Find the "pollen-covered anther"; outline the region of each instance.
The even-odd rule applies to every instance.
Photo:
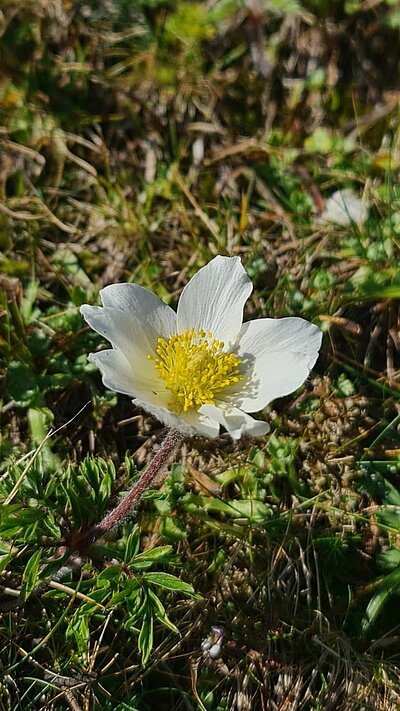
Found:
[[[149,355],[149,359],[154,361],[154,365],[172,396],[169,407],[176,412],[185,412],[192,408],[197,408],[204,404],[213,404],[216,395],[229,386],[238,382],[244,378],[239,372],[240,359],[233,353],[223,352],[224,342],[213,338],[212,333],[200,329],[196,331],[192,328],[184,330],[181,334],[173,334],[169,339],[159,338],[156,351],[157,357]]]

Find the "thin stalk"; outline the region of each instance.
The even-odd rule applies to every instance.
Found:
[[[76,550],[83,551],[95,541],[119,524],[139,500],[145,491],[150,485],[155,477],[168,462],[173,453],[183,440],[183,436],[181,432],[172,428],[167,434],[159,449],[150,463],[140,478],[116,507],[111,511],[98,523],[88,530],[80,534],[76,539],[72,541],[72,547]]]

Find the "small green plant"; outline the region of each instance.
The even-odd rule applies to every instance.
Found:
[[[363,462],[363,473],[359,484],[361,491],[368,493],[377,503],[374,513],[374,518],[378,527],[382,529],[387,538],[387,543],[377,556],[377,567],[381,574],[371,584],[372,596],[368,603],[362,621],[362,632],[368,636],[376,630],[378,622],[388,627],[388,632],[392,631],[393,617],[388,607],[388,603],[395,601],[400,593],[400,551],[398,545],[398,538],[400,527],[399,514],[400,508],[400,494],[398,488],[390,481],[390,477],[396,476],[400,466],[400,460],[393,460],[389,462]]]

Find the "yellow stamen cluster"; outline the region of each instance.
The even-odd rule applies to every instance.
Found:
[[[236,383],[243,379],[238,370],[240,360],[235,354],[223,352],[224,342],[212,338],[212,333],[206,333],[202,328],[197,332],[192,328],[184,331],[180,334],[174,334],[167,340],[159,337],[156,351],[158,358],[149,354],[148,358],[155,361],[155,367],[172,395],[169,405],[172,410],[179,413],[204,404],[213,404],[215,395],[227,387]]]

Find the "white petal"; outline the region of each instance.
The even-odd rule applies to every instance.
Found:
[[[241,395],[238,399],[238,405],[247,412],[254,412],[261,409],[274,399],[289,394],[300,386],[308,376],[317,359],[322,338],[322,334],[318,327],[300,318],[285,318],[283,319],[259,319],[244,324],[238,339],[237,352],[242,361],[243,368],[247,368],[247,378],[242,383]]]
[[[209,405],[202,405],[199,412],[204,414],[215,420],[224,427],[233,439],[238,439],[244,435],[253,436],[255,437],[264,435],[270,430],[269,425],[265,422],[256,420],[246,413],[236,407]]]
[[[197,330],[203,329],[207,332],[211,332],[214,338],[225,342],[226,346],[234,342],[240,330],[243,318],[243,307],[252,290],[252,284],[243,267],[239,257],[227,257],[217,256],[195,274],[183,290],[179,302],[177,312],[179,334],[186,329],[193,328]]]
[[[133,400],[133,402],[136,406],[140,407],[145,411],[149,413],[158,420],[167,426],[173,428],[178,429],[188,435],[194,434],[193,433],[192,429],[187,425],[173,412],[166,407],[161,407],[149,401],[146,397],[142,398],[138,397]]]
[[[319,222],[332,222],[344,226],[349,226],[353,222],[360,224],[367,220],[369,209],[369,203],[358,198],[352,189],[342,189],[335,192],[326,202],[325,211],[320,215]]]
[[[218,437],[220,428],[218,421],[204,413],[195,410],[191,410],[184,414],[184,421],[198,434],[205,437],[214,438]]]
[[[154,355],[154,349],[152,340],[148,338],[148,334],[143,327],[141,322],[133,315],[114,308],[83,305],[80,310],[87,323],[97,332],[111,342],[112,345],[124,355],[139,378],[153,378],[155,369],[153,362],[149,360],[148,355]]]
[[[108,389],[131,396],[137,394],[138,385],[137,381],[133,378],[129,365],[125,357],[117,350],[111,349],[95,353],[91,353],[88,357],[89,361],[96,365],[101,372],[103,383]]]
[[[145,399],[135,398],[133,401],[135,405],[139,406],[167,426],[178,429],[188,436],[198,435],[213,438],[217,437],[219,433],[219,425],[216,421],[204,414],[200,414],[194,410],[180,415],[173,412],[166,407],[160,407],[152,403]]]
[[[175,312],[152,292],[147,289],[136,284],[127,283],[110,285],[101,290],[100,295],[104,306],[114,308],[124,312],[132,316],[141,323],[149,341],[154,346],[158,337],[168,338],[177,331],[177,320]]]
[[[103,383],[108,389],[134,397],[146,398],[148,400],[161,407],[167,405],[170,394],[165,391],[164,385],[157,375],[157,371],[154,371],[154,378],[150,379],[138,376],[134,371],[129,362],[122,353],[114,349],[97,352],[89,355],[89,360],[97,366],[101,372]]]

